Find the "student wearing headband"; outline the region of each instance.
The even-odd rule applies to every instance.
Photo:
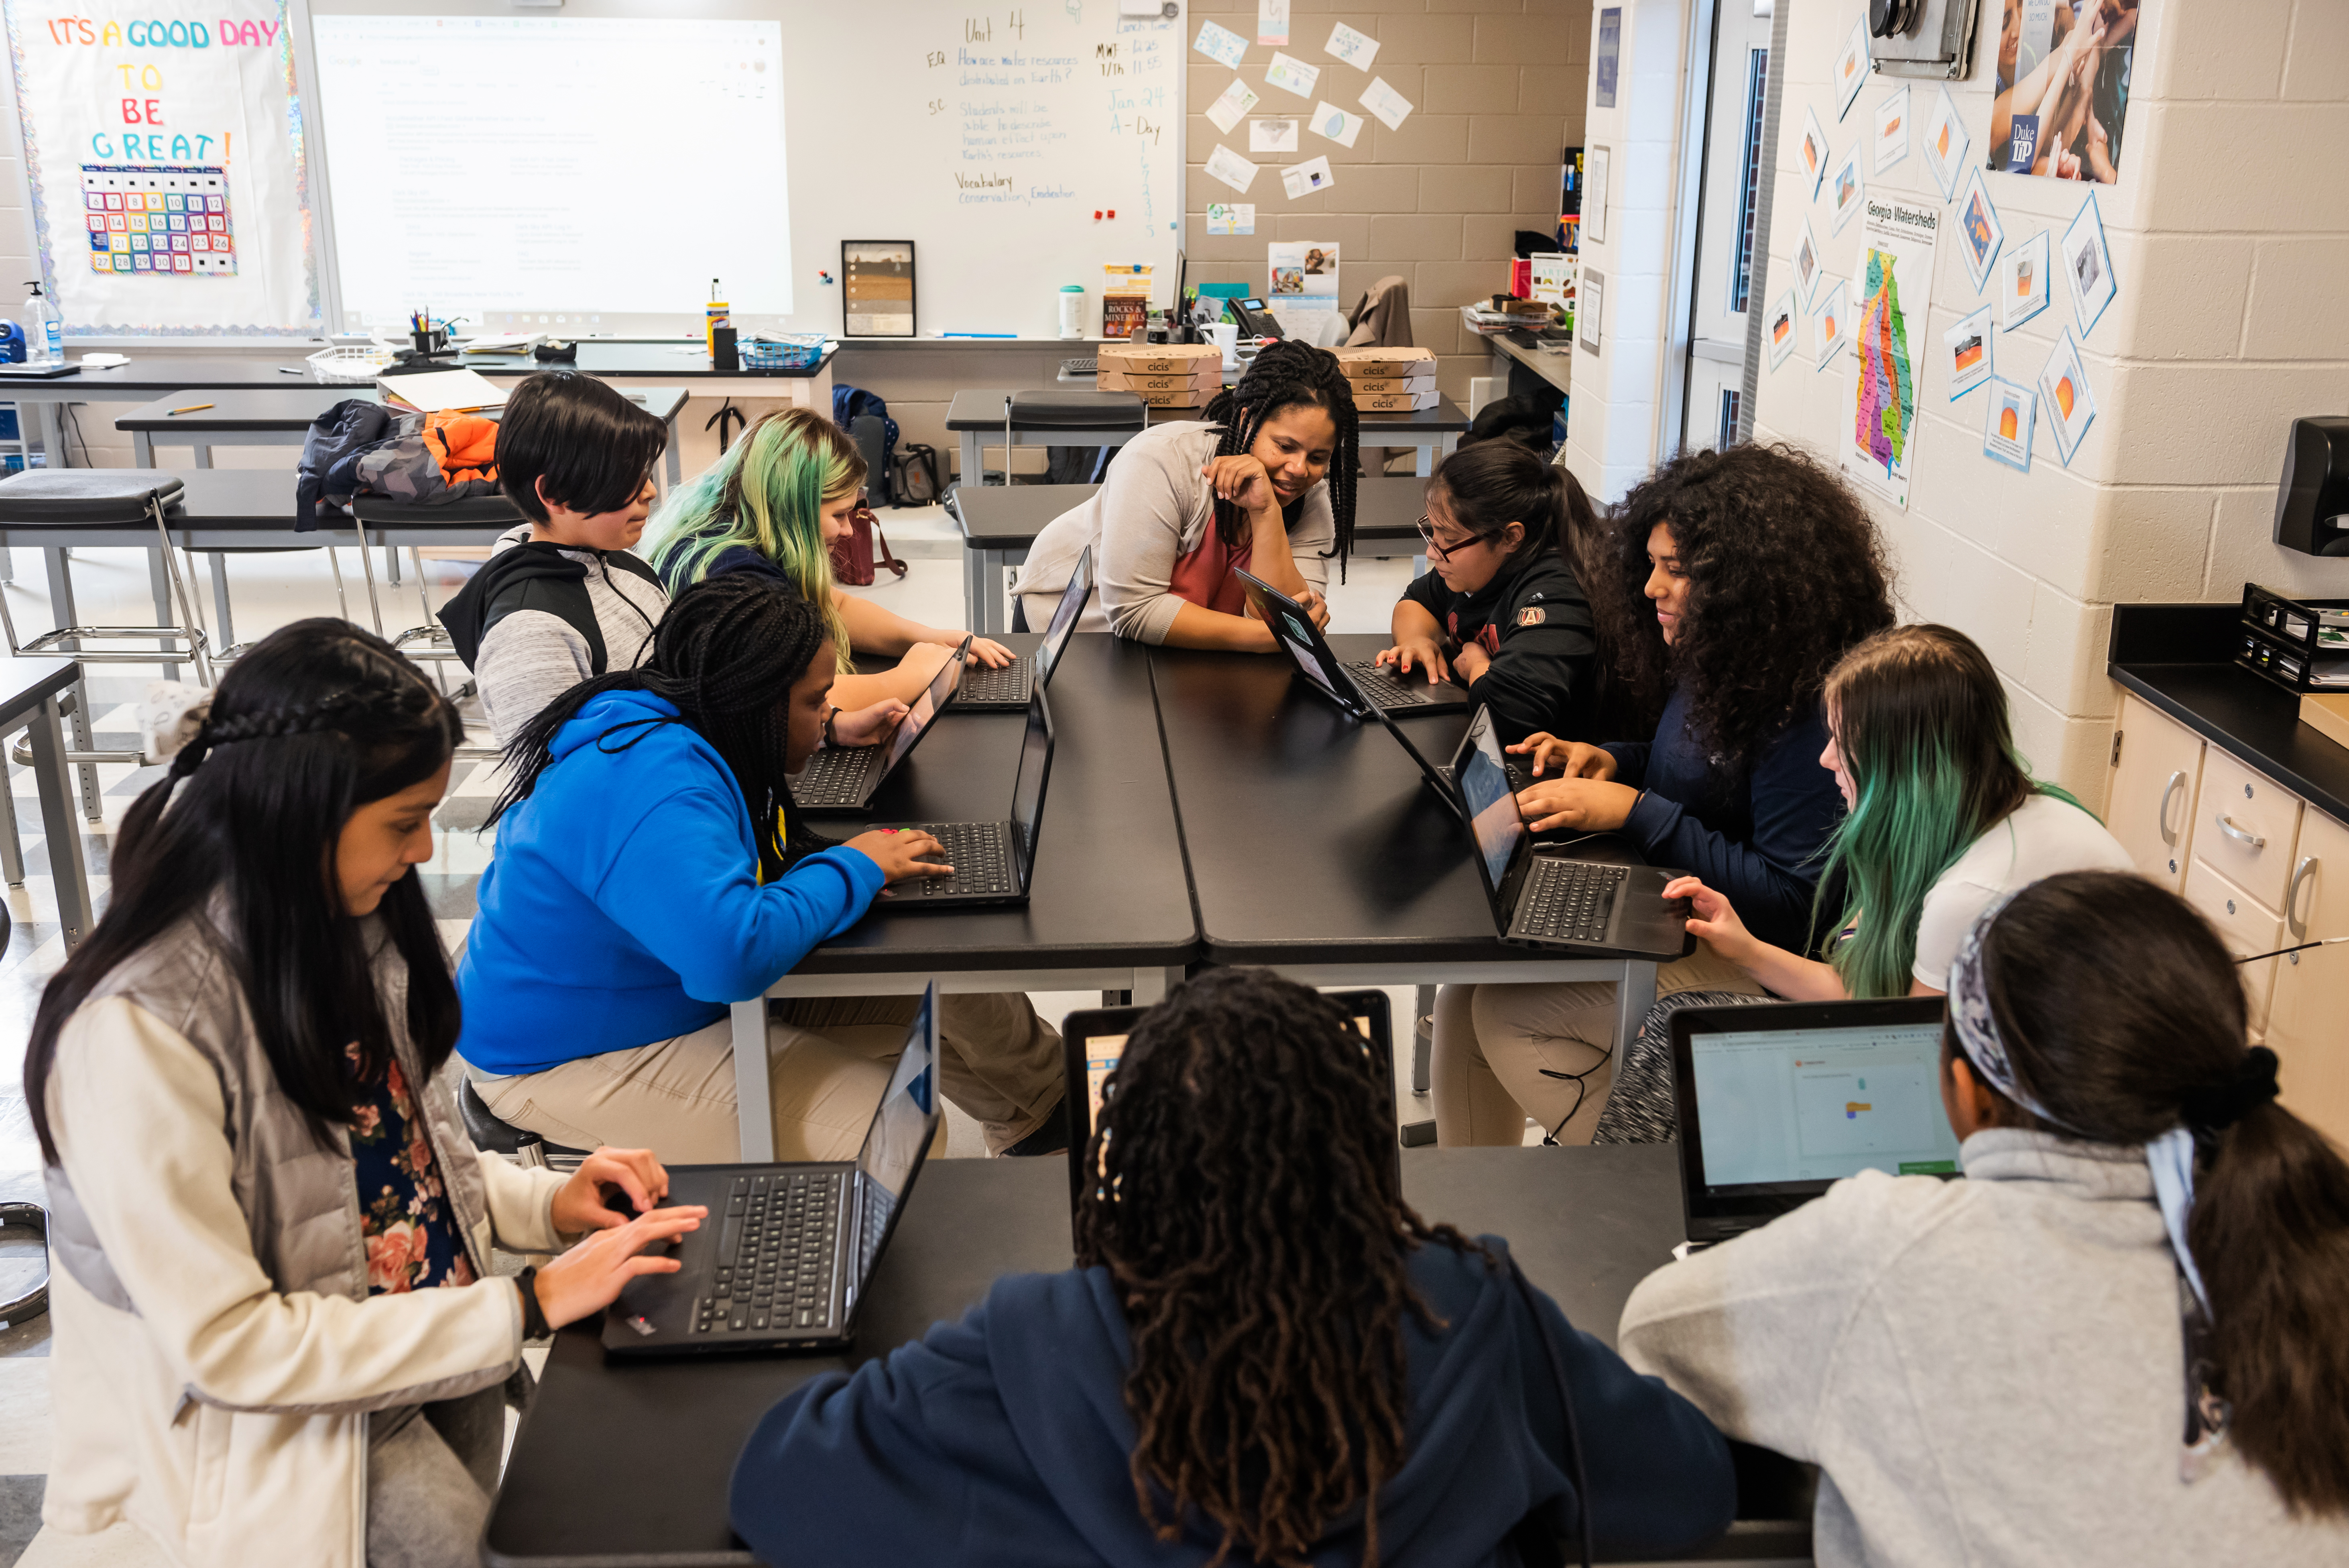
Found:
[[[1951,963],[1939,1094],[1961,1142],[1965,1181],[1863,1173],[1770,1226],[1661,1270],[1632,1293],[1618,1336],[1625,1358],[1686,1394],[1730,1435],[1821,1466],[1815,1550],[1820,1564],[2342,1563],[2349,1560],[2349,1163],[2278,1100],[2277,1057],[2246,1043],[2246,1005],[2237,968],[2209,925],[2175,895],[2132,875],[2087,871],[2040,881],[1982,914]]]

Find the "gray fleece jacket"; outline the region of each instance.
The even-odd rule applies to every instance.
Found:
[[[539,610],[522,610],[502,617],[482,636],[473,672],[495,744],[501,748],[554,699],[594,673],[587,642],[560,616]],[[606,650],[606,672],[635,668],[650,650],[654,629],[667,605],[667,597],[657,583],[634,574],[614,575],[596,551],[565,549],[562,555],[585,566],[585,585]],[[502,535],[492,547],[493,554],[526,542],[532,535],[527,522]]]
[[[2142,1150],[1993,1129],[1971,1136],[1961,1150],[1966,1181],[1864,1173],[1765,1228],[1663,1268],[1635,1289],[1621,1320],[1618,1347],[1634,1370],[1661,1375],[1730,1435],[1821,1466],[1814,1551],[1822,1568],[1865,1563],[1883,1568],[2256,1563],[2265,1568],[2349,1563],[2349,1523],[2292,1519],[2267,1480],[2233,1453],[2193,1484],[2178,1479],[2185,1397],[2178,1276]]]

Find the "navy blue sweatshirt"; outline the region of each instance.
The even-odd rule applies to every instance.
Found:
[[[1602,747],[1617,759],[1616,780],[1646,790],[1622,830],[1652,863],[1687,870],[1728,899],[1755,937],[1797,953],[1808,952],[1812,906],[1825,844],[1845,809],[1834,776],[1818,763],[1828,738],[1822,706],[1816,698],[1764,744],[1743,776],[1726,761],[1713,759],[1687,727],[1688,694],[1683,687],[1671,696],[1650,743],[1609,742]]]
[[[1195,1514],[1176,1542],[1159,1542],[1142,1518],[1128,1468],[1136,1436],[1121,1392],[1131,1353],[1125,1322],[1105,1269],[1003,1278],[965,1317],[854,1371],[814,1378],[770,1410],[749,1438],[730,1488],[731,1523],[761,1561],[802,1568],[949,1561],[967,1568],[1075,1564],[1199,1568],[1221,1537]],[[1380,1494],[1381,1561],[1420,1568],[1476,1568],[1518,1563],[1508,1534],[1528,1514],[1562,1540],[1578,1529],[1578,1502],[1560,1406],[1533,1319],[1506,1271],[1438,1243],[1414,1254],[1410,1275],[1445,1327],[1433,1333],[1404,1318],[1410,1412],[1404,1463]],[[1734,1513],[1735,1488],[1725,1440],[1690,1403],[1568,1324],[1547,1296],[1538,1296],[1575,1405],[1599,1552],[1609,1556],[1677,1556],[1722,1534]],[[1361,1506],[1328,1525],[1311,1560],[1332,1568],[1361,1561]]]

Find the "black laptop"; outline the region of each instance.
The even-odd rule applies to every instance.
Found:
[[[1028,707],[1030,692],[1049,684],[1093,589],[1092,552],[1089,545],[1081,553],[1034,656],[1020,655],[1001,668],[975,668],[967,672],[954,699],[956,707],[986,711],[1019,712]]]
[[[944,862],[955,868],[953,876],[910,878],[889,889],[895,907],[964,907],[975,904],[1024,904],[1028,902],[1041,814],[1054,747],[1054,731],[1045,689],[1040,686],[1032,692],[1013,792],[1009,821],[876,824],[929,832],[940,841]]]
[[[1765,1223],[1823,1193],[1833,1181],[1869,1170],[1951,1178],[1961,1174],[1958,1140],[1944,1114],[1939,1078],[1944,1003],[1940,997],[1685,1008],[1670,1014],[1671,1066],[1687,1237],[1692,1246],[1714,1243]]]
[[[792,803],[810,815],[860,815],[876,789],[908,756],[939,714],[952,702],[964,673],[971,640],[968,635],[939,669],[927,688],[917,697],[888,742],[870,746],[825,748],[815,752],[792,787]]]
[[[1511,789],[1499,741],[1481,709],[1452,763],[1454,807],[1470,831],[1474,861],[1505,942],[1549,947],[1587,948],[1666,961],[1688,955],[1695,941],[1685,930],[1688,901],[1664,899],[1661,889],[1683,872],[1658,867],[1629,865],[1534,852],[1532,835]]]
[[[1360,717],[1392,707],[1418,713],[1454,710],[1472,706],[1474,699],[1464,687],[1448,681],[1431,685],[1422,676],[1406,676],[1373,659],[1344,661],[1332,650],[1303,605],[1241,568],[1234,570],[1253,611],[1271,630],[1311,686],[1347,711]]]
[[[1087,1173],[1083,1159],[1100,1114],[1104,1082],[1119,1062],[1133,1029],[1149,1008],[1137,1006],[1072,1011],[1062,1022],[1066,1104],[1071,1109],[1069,1160],[1072,1205],[1082,1202]],[[1381,1116],[1392,1127],[1393,1045],[1389,998],[1382,990],[1370,989],[1324,994],[1353,1021],[1376,1068],[1379,1081],[1387,1088]],[[1398,1171],[1402,1143],[1398,1136],[1395,1145]]]
[[[1362,705],[1370,709],[1418,767],[1448,809],[1459,810],[1453,789],[1454,769],[1450,764],[1436,762],[1422,750],[1400,724],[1386,711],[1361,695]],[[1511,789],[1519,791],[1537,782],[1522,761],[1503,750],[1501,756]],[[1480,707],[1471,724],[1490,724],[1489,710]],[[1340,671],[1349,681],[1355,679],[1350,667]]]
[[[663,1356],[771,1348],[829,1348],[849,1344],[864,1289],[930,1149],[939,1125],[936,984],[926,991],[854,1162],[670,1166],[667,1205],[707,1204],[709,1215],[676,1247],[680,1272],[635,1277],[605,1314],[602,1345],[614,1356]]]

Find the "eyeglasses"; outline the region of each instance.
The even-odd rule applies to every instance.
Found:
[[[1415,526],[1432,558],[1448,562],[1458,552],[1487,542],[1490,536],[1473,535],[1468,539],[1448,548],[1439,543],[1432,531],[1430,517],[1423,512],[1417,520]]]

